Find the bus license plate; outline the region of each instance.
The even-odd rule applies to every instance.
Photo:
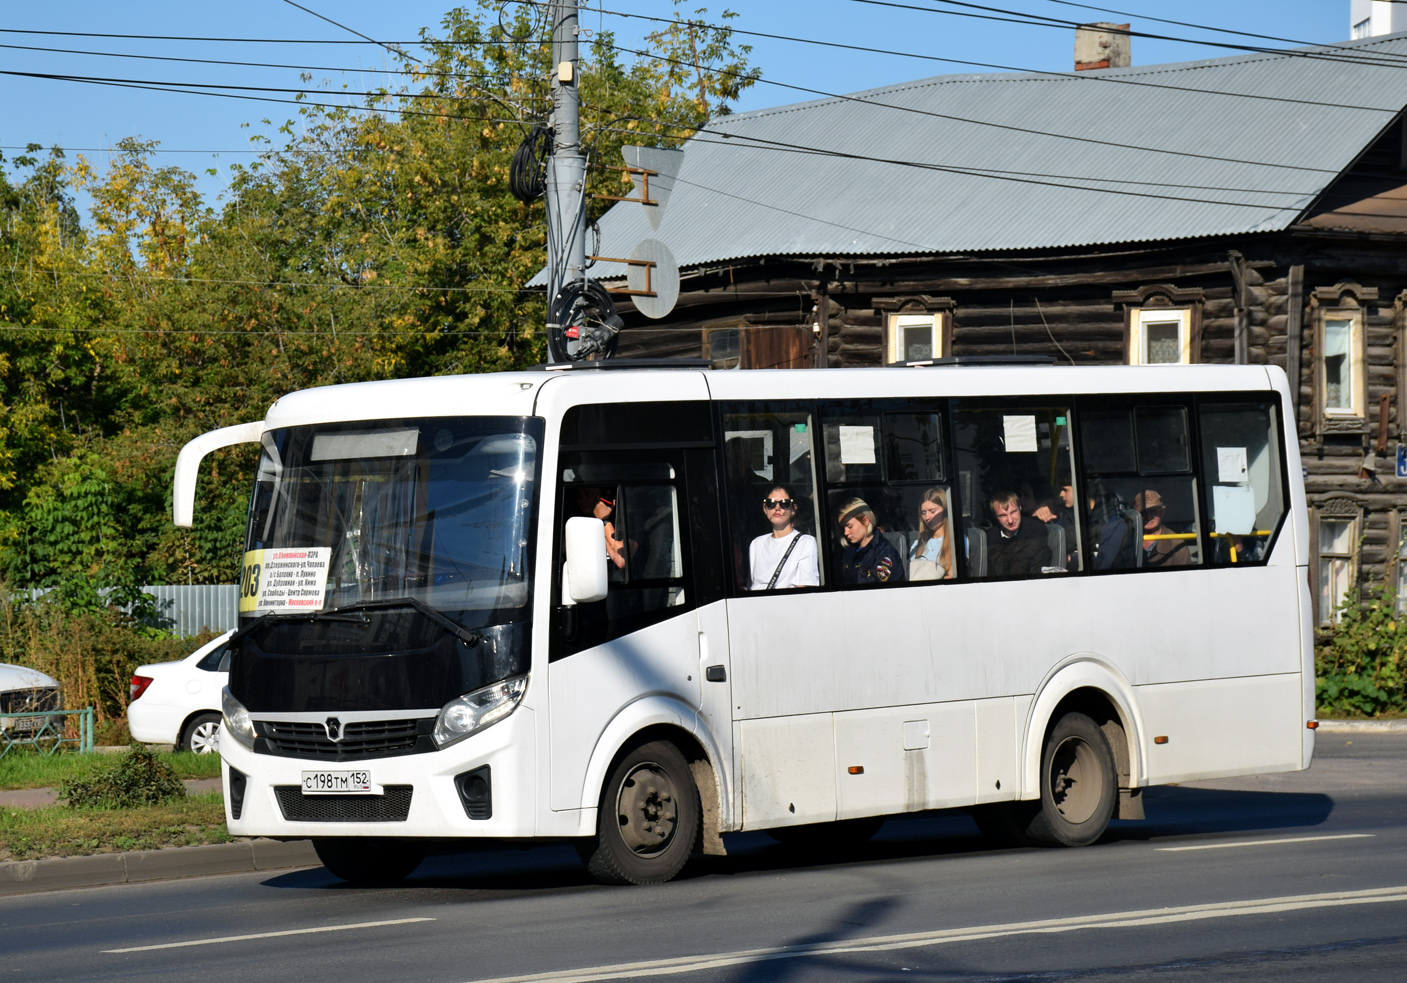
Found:
[[[302,788],[304,794],[337,794],[360,793],[381,794],[381,787],[372,785],[370,772],[365,770],[352,771],[302,771]]]

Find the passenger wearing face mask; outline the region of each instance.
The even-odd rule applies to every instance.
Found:
[[[910,548],[909,581],[921,581],[950,579],[956,575],[953,559],[953,545],[946,500],[943,489],[935,487],[926,491],[919,506],[920,527],[918,534]]]

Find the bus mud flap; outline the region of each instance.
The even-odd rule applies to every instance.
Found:
[[[719,831],[719,796],[716,777],[710,764],[705,758],[690,762],[691,772],[701,805],[701,826],[700,831],[702,851],[706,856],[726,856],[726,850]]]

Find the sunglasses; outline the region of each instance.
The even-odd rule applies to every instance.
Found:
[[[780,508],[788,511],[794,509],[794,500],[789,498],[783,499],[776,499],[766,498],[763,503],[766,510],[771,510]]]

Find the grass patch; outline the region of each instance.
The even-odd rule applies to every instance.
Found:
[[[126,809],[73,809],[62,805],[35,809],[7,809],[0,812],[0,861],[39,859],[230,842],[235,839],[226,830],[222,795],[217,791],[160,805]]]
[[[92,778],[99,772],[116,764],[114,756],[102,754],[87,754],[65,751],[47,757],[30,749],[15,748],[0,760],[0,790],[56,787],[66,780]],[[220,757],[214,754],[198,755],[191,751],[157,755],[159,759],[166,764],[182,779],[216,778],[220,776]]]

